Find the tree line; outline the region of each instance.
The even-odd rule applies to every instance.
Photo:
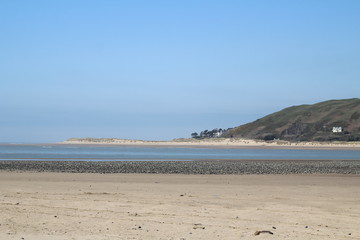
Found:
[[[191,134],[191,137],[194,138],[212,138],[221,137],[221,135],[227,130],[220,128],[216,128],[212,130],[206,130],[202,131],[199,133],[195,132]]]

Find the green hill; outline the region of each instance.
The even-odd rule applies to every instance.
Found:
[[[290,107],[266,116],[253,122],[233,128],[225,132],[221,137],[232,137],[256,139],[271,140],[276,139],[292,141],[360,141],[360,98],[353,98],[355,99],[335,100],[326,101],[311,105],[303,105]],[[333,132],[337,130],[340,132]]]

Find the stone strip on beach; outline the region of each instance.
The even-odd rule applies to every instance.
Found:
[[[23,171],[46,172],[63,172],[86,173],[141,173],[164,174],[360,174],[360,160],[212,160],[190,161],[48,161],[2,160],[0,163],[0,170],[5,171]]]

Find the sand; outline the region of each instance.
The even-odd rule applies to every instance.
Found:
[[[59,239],[303,239],[360,239],[360,175],[207,175],[123,174],[56,173],[7,172],[3,170],[0,174],[0,239],[24,239],[28,240]],[[266,232],[255,235],[255,231],[269,231],[274,234]]]
[[[356,141],[352,142],[293,142],[279,140],[271,141],[265,141],[248,139],[234,138],[212,138],[200,139],[200,140],[191,138],[185,139],[176,139],[169,141],[156,141],[134,140],[111,138],[74,138],[66,141],[57,143],[58,144],[68,144],[91,145],[113,145],[134,146],[165,147],[192,147],[221,148],[268,148],[303,149],[351,149],[360,150],[360,142]]]

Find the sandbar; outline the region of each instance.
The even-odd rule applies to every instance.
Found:
[[[136,140],[112,138],[71,138],[71,139],[61,142],[55,144],[89,145],[116,145],[129,146],[152,147],[176,147],[209,148],[270,148],[293,149],[335,149],[358,150],[360,149],[360,142],[356,141],[352,142],[342,142],[338,141],[328,142],[292,142],[279,140],[269,141],[256,140],[252,139],[230,138],[211,138],[203,139],[183,138],[166,141]]]

